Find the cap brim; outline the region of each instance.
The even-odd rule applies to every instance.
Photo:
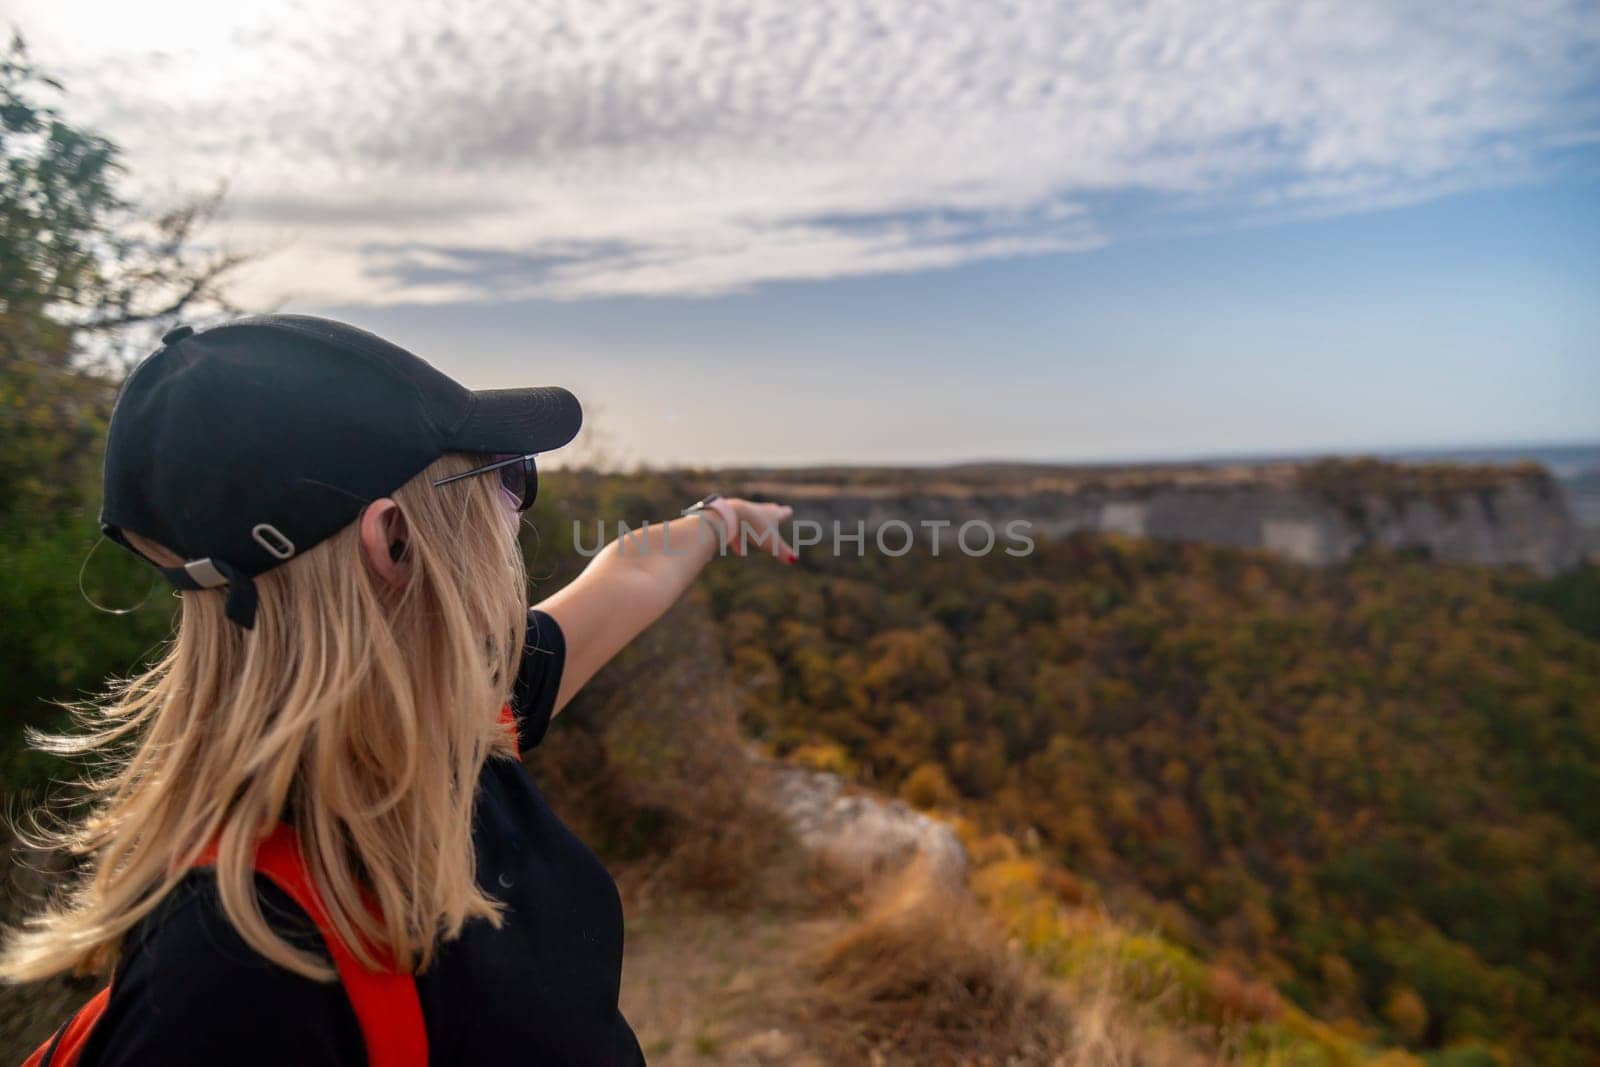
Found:
[[[551,386],[475,391],[473,408],[447,444],[454,451],[529,454],[557,449],[567,444],[577,435],[582,423],[582,409],[576,397],[565,388]]]

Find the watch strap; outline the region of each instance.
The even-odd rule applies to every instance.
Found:
[[[721,494],[714,492],[695,502],[682,510],[681,514],[686,516],[697,514],[714,515],[721,529],[720,544],[724,548],[730,543],[730,539],[737,531],[737,516],[732,507]]]

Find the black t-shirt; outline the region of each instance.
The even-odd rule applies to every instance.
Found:
[[[492,757],[480,777],[474,822],[478,883],[507,906],[501,928],[474,919],[457,939],[442,945],[429,969],[416,977],[433,1066],[510,1063],[562,1065],[643,1065],[639,1042],[617,1007],[623,949],[622,909],[615,884],[595,855],[555,817],[522,764]],[[365,1043],[342,984],[312,981],[265,960],[240,938],[221,909],[213,871],[197,868],[150,915],[131,930],[112,981],[110,1004],[92,1032],[80,1062],[86,1067],[181,1064],[357,1065],[366,1063]],[[512,701],[523,751],[541,742],[549,724],[564,662],[564,638],[552,617],[530,610],[527,645]],[[322,952],[323,941],[304,912],[264,876],[255,881],[270,925],[298,944]]]

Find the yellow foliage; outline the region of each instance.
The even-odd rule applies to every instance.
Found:
[[[1424,1061],[1409,1053],[1401,1050],[1387,1050],[1368,1062],[1368,1067],[1425,1067]]]
[[[1128,930],[1100,910],[1063,903],[1058,887],[1073,876],[1049,864],[1025,857],[1006,834],[982,835],[964,819],[957,824],[968,847],[981,849],[989,861],[976,865],[969,883],[977,900],[1021,950],[1070,986],[1102,998],[1110,994],[1125,1010],[1152,1014],[1146,1025],[1153,1033],[1175,1024],[1184,1028],[1199,1023],[1223,1033],[1247,1027],[1254,1051],[1240,1052],[1234,1062],[1262,1067],[1360,1067],[1420,1067],[1420,1062],[1402,1051],[1369,1049],[1369,1035],[1343,1032],[1283,1001],[1271,984],[1223,967],[1208,966],[1183,948],[1158,935]],[[1326,968],[1340,977],[1340,962],[1329,961]]]
[[[1342,956],[1332,953],[1327,953],[1319,958],[1319,969],[1326,985],[1335,996],[1341,999],[1354,999],[1359,993],[1357,977],[1353,968]]]
[[[856,772],[856,763],[841,745],[833,743],[810,743],[798,747],[789,754],[789,760],[812,769],[837,774],[845,778],[853,778]]]
[[[992,863],[976,872],[972,879],[972,888],[979,898],[987,902],[1036,896],[1041,883],[1042,869],[1038,862],[1030,859],[1015,858]]]
[[[900,787],[899,794],[902,799],[913,806],[923,810],[948,807],[957,802],[957,796],[944,771],[937,763],[926,762],[917,766],[907,777]]]
[[[1385,1017],[1408,1042],[1418,1042],[1426,1032],[1429,1016],[1425,1003],[1417,991],[1406,985],[1398,984],[1392,987],[1385,1002],[1383,1012]]]
[[[970,861],[974,867],[981,867],[1000,862],[1017,859],[1020,855],[1020,851],[1015,842],[1010,837],[999,834],[976,836],[963,842],[967,849]]]

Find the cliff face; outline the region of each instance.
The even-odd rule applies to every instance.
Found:
[[[797,519],[819,523],[826,546],[838,527],[848,538],[861,522],[870,552],[880,532],[889,551],[898,551],[908,535],[894,524],[903,523],[925,545],[937,537],[941,551],[962,551],[957,535],[962,524],[979,520],[995,531],[997,551],[1021,542],[1006,538],[1007,523],[1026,521],[1030,533],[1052,538],[1091,531],[1268,550],[1307,564],[1327,565],[1369,548],[1419,551],[1441,561],[1527,568],[1544,575],[1571,569],[1582,560],[1582,538],[1558,484],[1538,467],[1488,468],[1400,465],[1365,461],[1208,468],[1153,468],[1088,472],[1031,468],[958,468],[943,472],[867,474],[829,471],[827,476],[770,473],[742,482],[745,490],[793,502]],[[975,526],[964,543],[977,554],[987,537]],[[842,550],[856,551],[847,539]]]

